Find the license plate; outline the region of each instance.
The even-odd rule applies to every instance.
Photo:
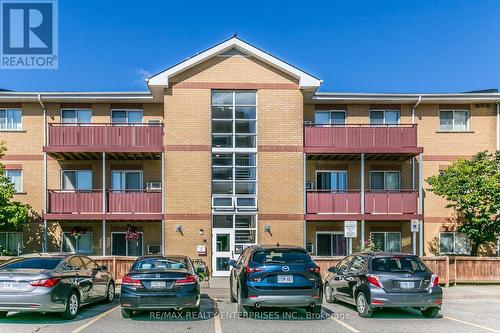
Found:
[[[293,283],[293,276],[291,275],[278,275],[277,280],[278,283]]]
[[[413,282],[414,281],[410,282],[404,281],[406,282],[400,282],[399,284],[401,289],[411,289],[415,287],[415,283]]]
[[[16,282],[2,282],[1,285],[2,288],[9,289],[16,289],[18,287],[18,283]]]
[[[151,281],[150,287],[153,288],[165,288],[165,281]]]

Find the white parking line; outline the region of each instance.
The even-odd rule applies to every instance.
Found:
[[[330,316],[330,320],[331,319],[342,326],[350,331],[355,333],[359,333],[360,331],[344,322],[335,317],[335,315]]]
[[[443,316],[443,318],[461,323],[475,327],[483,329],[488,331],[495,332],[500,332],[500,330],[495,330],[495,329],[483,326],[469,322],[454,318],[446,316]]]
[[[109,310],[95,317],[90,321],[70,332],[73,333],[78,333],[82,331],[88,327],[94,324],[94,323],[108,315],[113,311],[119,307],[119,305],[118,305]]]
[[[214,315],[214,319],[215,333],[222,333],[221,320],[221,318],[217,299],[213,299],[214,304],[214,308],[215,312]]]

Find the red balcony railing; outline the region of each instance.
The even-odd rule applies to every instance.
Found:
[[[103,199],[101,190],[83,191],[75,191],[49,190],[49,208],[48,213],[53,214],[77,214],[84,213],[103,214]],[[152,213],[162,213],[162,195],[161,191],[154,191],[134,190],[120,191],[110,190],[107,194],[107,213],[111,214],[116,213],[128,213],[132,214],[139,213],[143,214]]]
[[[158,124],[151,125],[142,123],[134,124],[111,124],[107,123],[69,124],[51,123],[48,127],[48,151],[97,152],[161,152],[163,149],[163,124]]]
[[[102,204],[103,204],[102,191],[97,190],[87,191],[59,191],[49,190],[49,213],[59,214],[76,213],[102,213],[103,209]]]
[[[108,194],[108,209],[110,213],[162,213],[162,195],[161,191],[145,191],[137,190],[119,191],[111,190]]]
[[[422,149],[417,147],[417,130],[416,125],[363,125],[359,124],[339,125],[330,125],[306,124],[304,128],[304,143],[305,151],[311,153],[356,153],[360,152],[375,153],[420,153]]]
[[[307,214],[361,214],[361,192],[358,190],[343,192],[333,192],[329,190],[313,190],[307,192]],[[365,193],[365,214],[417,214],[418,192],[414,190],[388,191],[367,191]]]

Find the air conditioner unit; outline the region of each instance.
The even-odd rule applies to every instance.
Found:
[[[306,243],[306,250],[309,254],[313,254],[314,252],[314,245],[311,243]]]
[[[161,252],[161,245],[149,245],[147,246],[148,252],[148,254],[160,254]]]
[[[149,190],[161,190],[162,188],[162,183],[160,182],[147,182],[146,185],[146,189]]]
[[[162,123],[161,119],[149,119],[148,122],[149,125],[160,125]]]

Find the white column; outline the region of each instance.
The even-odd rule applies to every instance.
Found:
[[[106,207],[106,156],[104,152],[102,154],[102,213],[105,214],[107,210]],[[105,256],[106,254],[106,220],[102,219],[102,255]]]
[[[419,159],[418,184],[419,199],[418,204],[418,214],[423,214],[423,176],[422,172],[423,168],[422,164],[423,158],[423,153],[419,154]],[[419,232],[419,255],[422,256],[424,255],[424,239],[423,216],[420,221]]]
[[[44,165],[43,188],[43,209],[45,215],[47,212],[47,181],[47,154],[45,151],[43,155],[44,161],[43,160]],[[47,227],[48,229],[47,221],[48,220],[44,219],[43,241],[43,252],[48,252],[48,234]]]
[[[161,157],[161,180],[162,184],[161,186],[162,196],[161,194],[162,200],[162,213],[163,217],[161,221],[161,254],[164,255],[165,253],[165,215],[164,217],[165,211],[165,157],[164,152],[162,152]]]
[[[500,101],[499,99],[496,103],[497,110],[496,111],[496,150],[500,150]]]
[[[360,170],[361,175],[361,179],[360,183],[361,185],[361,214],[365,215],[365,154],[361,152],[361,172]],[[365,240],[365,221],[363,218],[361,221],[361,241],[364,242]]]
[[[417,255],[417,251],[416,236],[416,232],[412,232],[412,253],[416,255]]]
[[[102,220],[102,256],[106,256],[106,220]]]
[[[307,212],[307,201],[306,203],[307,197],[307,169],[306,171],[307,165],[307,156],[304,152],[303,157],[303,184],[304,188],[303,195],[303,206],[304,216]],[[305,249],[307,245],[307,223],[305,219],[303,221],[303,245]]]

